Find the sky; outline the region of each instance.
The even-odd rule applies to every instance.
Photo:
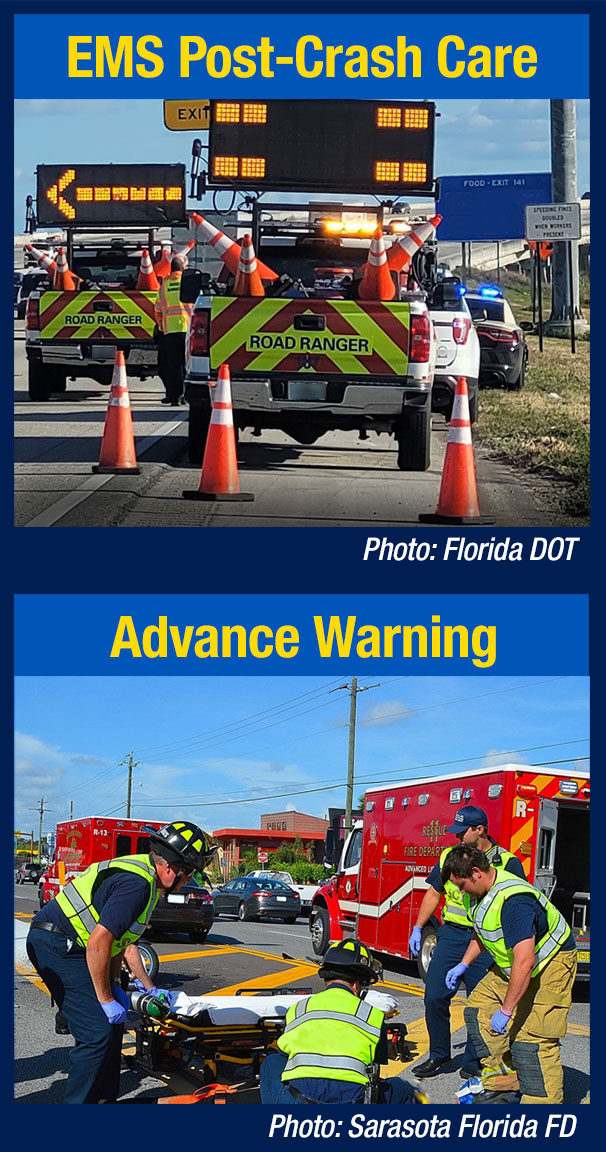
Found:
[[[38,163],[183,162],[189,167],[194,132],[172,132],[164,128],[162,101],[152,100],[53,100],[19,100],[15,102],[15,139],[14,232],[23,231],[26,195],[35,193],[34,171]],[[543,172],[550,171],[549,100],[444,100],[438,102],[435,173],[439,176]],[[589,100],[577,102],[577,155],[579,196],[589,189]],[[231,193],[219,193],[217,211],[229,206]],[[202,209],[211,202],[202,201]],[[200,136],[206,143],[207,133]]]
[[[44,834],[68,817],[72,799],[75,817],[126,814],[127,770],[123,761],[131,750],[138,764],[133,774],[132,817],[138,819],[192,819],[210,832],[226,827],[259,828],[261,814],[291,809],[322,817],[330,806],[344,806],[348,747],[349,693],[339,686],[347,681],[294,676],[275,678],[254,676],[243,678],[183,677],[17,678],[15,688],[15,829],[38,831],[40,798],[45,797]],[[505,763],[535,764],[564,760],[556,772],[589,771],[589,682],[587,678],[471,677],[361,677],[357,725],[354,803],[366,784],[426,777]]]

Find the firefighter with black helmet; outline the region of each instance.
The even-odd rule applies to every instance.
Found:
[[[161,893],[177,891],[188,877],[205,866],[217,850],[199,827],[186,821],[178,821],[151,832],[149,852],[95,863],[73,879],[34,916],[26,942],[28,956],[65,1016],[76,1045],[70,1052],[69,1071],[63,1103],[114,1103],[118,1096],[123,1024],[130,1003],[119,982],[122,957],[129,948],[129,965],[145,989],[160,994],[147,977],[135,945],[145,929]]]
[[[357,940],[351,939],[330,944],[318,973],[327,986],[319,993],[303,998],[286,1013],[284,1032],[278,1041],[279,1052],[271,1053],[261,1067],[260,1085],[262,1102],[274,1105],[352,1103],[363,1101],[370,1074],[370,1065],[387,1063],[387,1042],[384,1013],[363,998],[366,989],[380,979],[381,969],[367,948]],[[398,1104],[421,1102],[421,1097],[404,1079],[396,1078],[379,1081],[380,1102]]]

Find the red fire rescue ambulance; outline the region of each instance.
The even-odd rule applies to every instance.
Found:
[[[570,776],[543,769],[512,764],[460,774],[412,780],[401,784],[370,788],[366,791],[363,820],[356,822],[345,842],[336,874],[313,897],[309,926],[315,953],[322,956],[329,942],[353,935],[379,953],[409,959],[408,940],[427,886],[426,879],[446,846],[456,846],[457,838],[447,833],[457,810],[468,803],[481,807],[488,815],[489,833],[501,846],[519,856],[527,878],[559,908],[573,928],[579,951],[579,978],[589,979],[590,938],[589,931],[589,822],[590,788],[588,775],[576,772]],[[424,978],[433,950],[439,919],[433,918],[424,929],[419,961],[419,971]]]
[[[96,817],[91,817],[58,823],[56,830],[56,848],[53,862],[42,877],[39,886],[39,902],[41,907],[56,895],[60,886],[95,862],[129,855],[146,853],[149,849],[149,836],[146,829],[163,827],[162,822]]]

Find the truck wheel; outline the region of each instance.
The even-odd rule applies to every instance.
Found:
[[[431,924],[425,926],[422,933],[421,944],[417,961],[418,969],[421,979],[425,982],[430,961],[437,942],[437,929]]]
[[[251,920],[251,915],[245,903],[241,902],[238,908],[238,918],[241,922],[245,922]]]
[[[310,931],[313,951],[318,955],[322,956],[328,947],[330,940],[330,922],[328,910],[324,908],[313,909],[310,915]]]
[[[428,404],[422,408],[413,408],[405,409],[396,428],[396,438],[398,446],[397,464],[399,469],[403,471],[427,471],[430,465],[431,433],[431,414],[430,405]]]
[[[65,393],[67,386],[67,373],[57,368],[53,370],[52,389],[51,389],[53,393]]]
[[[192,464],[202,464],[210,421],[210,409],[194,407],[190,407],[188,426],[188,451],[189,459]]]
[[[473,426],[477,421],[478,415],[478,388],[469,394],[469,404],[470,422]]]
[[[49,400],[51,395],[53,382],[53,371],[48,366],[36,361],[30,361],[28,364],[28,388],[30,400],[39,401],[44,401]]]
[[[38,897],[39,907],[42,909],[44,906],[44,893],[43,888],[39,888]]]

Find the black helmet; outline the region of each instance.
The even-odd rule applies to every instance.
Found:
[[[211,845],[206,833],[197,826],[189,822],[179,821],[165,826],[157,830],[150,831],[150,847],[169,863],[180,865],[185,868],[196,870],[203,869],[218,849],[217,845]]]
[[[324,956],[323,963],[318,971],[318,975],[326,979],[334,978],[337,974],[337,970],[345,976],[358,979],[362,984],[376,984],[382,975],[382,967],[372,956],[370,951],[355,938],[330,944]]]

